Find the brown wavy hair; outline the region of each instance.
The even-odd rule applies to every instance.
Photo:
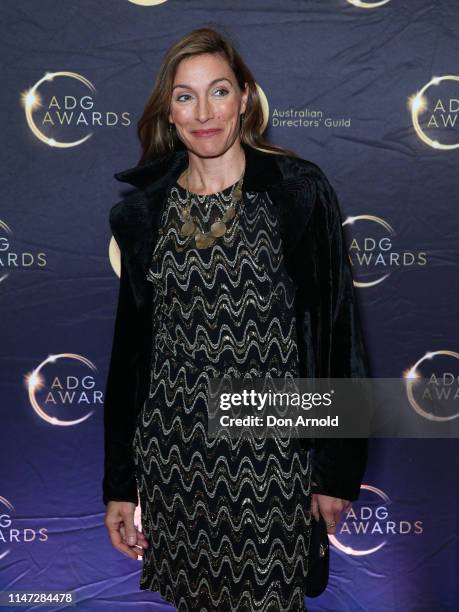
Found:
[[[256,148],[260,148],[272,153],[283,154],[299,157],[296,152],[267,142],[262,136],[263,112],[254,77],[229,37],[215,29],[207,27],[202,27],[193,30],[184,36],[169,49],[164,57],[151,94],[137,125],[137,133],[141,144],[142,154],[138,163],[139,165],[153,158],[170,152],[169,141],[169,114],[173,83],[179,63],[185,58],[206,53],[221,54],[226,58],[234,73],[241,91],[244,91],[244,82],[248,83],[248,98],[240,135],[241,141]],[[184,149],[185,145],[177,136],[175,128],[172,129],[174,150]]]

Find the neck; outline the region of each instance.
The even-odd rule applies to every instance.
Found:
[[[240,177],[244,171],[245,165],[245,153],[238,139],[227,151],[221,155],[216,157],[200,157],[188,149],[188,165],[180,175],[177,180],[178,184],[192,192],[201,195],[206,195],[222,191],[227,187],[235,183]]]

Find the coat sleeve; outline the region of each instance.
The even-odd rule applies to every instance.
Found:
[[[353,279],[342,223],[342,216],[336,192],[321,171],[317,184],[317,196],[319,203],[324,206],[328,218],[330,271],[331,315],[329,366],[330,378],[370,378],[369,360],[364,340],[358,307],[354,290]],[[354,501],[358,498],[368,459],[368,438],[319,438],[314,440],[314,449],[312,469],[312,492]]]
[[[123,255],[121,252],[121,270],[111,355],[104,397],[104,456],[103,503],[107,504],[110,500],[129,501],[137,504],[138,498],[134,464],[131,447],[136,417],[135,407],[137,398],[139,362],[138,322],[137,309]]]

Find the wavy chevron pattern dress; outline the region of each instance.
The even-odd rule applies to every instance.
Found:
[[[298,377],[298,359],[294,312],[294,286],[285,271],[275,208],[266,192],[243,192],[238,216],[227,224],[228,230],[210,247],[197,249],[193,237],[180,236],[180,212],[187,202],[187,191],[176,182],[171,188],[162,214],[160,234],[146,279],[154,284],[150,391],[136,424],[133,446],[142,515],[142,529],[150,544],[144,556],[139,588],[157,592],[180,611],[219,612],[303,611],[311,524],[310,453],[301,449],[299,438],[207,437],[206,387],[210,377]],[[197,216],[202,230],[207,232],[215,218],[221,216],[230,203],[236,183],[213,195],[190,194],[191,214]]]

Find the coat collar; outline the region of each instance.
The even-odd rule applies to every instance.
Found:
[[[173,183],[179,176],[188,164],[188,154],[186,149],[180,149],[155,158],[140,165],[117,172],[113,175],[118,181],[128,183],[149,193],[156,191]],[[286,159],[295,160],[296,177],[299,169],[302,169],[305,160],[293,158],[258,149],[241,142],[246,158],[246,165],[242,187],[242,191],[263,191],[280,184],[292,177],[286,170],[285,164]]]
[[[120,182],[133,184],[137,189],[133,194],[125,196],[122,200],[113,206],[110,213],[110,223],[113,234],[119,246],[125,253],[138,277],[136,284],[140,287],[150,263],[151,253],[157,238],[160,214],[167,191],[187,165],[188,160],[187,149],[182,149],[156,158],[141,165],[115,173],[114,177]],[[266,191],[277,209],[280,232],[285,255],[293,253],[311,219],[315,205],[317,189],[317,178],[321,172],[320,168],[314,163],[298,157],[272,153],[243,144],[246,156],[246,163],[242,191]],[[245,205],[249,205],[250,199]]]

